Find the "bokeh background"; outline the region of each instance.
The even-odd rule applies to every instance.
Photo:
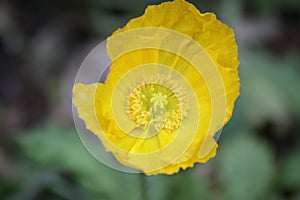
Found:
[[[78,68],[88,52],[118,28],[124,26],[129,19],[142,15],[147,5],[162,2],[157,0],[23,0],[0,0],[0,191],[0,199],[19,200],[51,199],[52,200],[141,199],[140,177],[135,174],[128,174],[116,171],[101,164],[89,154],[81,143],[74,127],[71,109],[71,88]],[[300,34],[300,0],[191,0],[202,12],[211,11],[217,14],[218,18],[235,30],[239,47],[241,90],[232,119],[225,127],[219,140],[220,146],[216,157],[209,162],[171,176],[162,175],[147,177],[147,187],[150,200],[210,199],[241,200],[300,200]]]

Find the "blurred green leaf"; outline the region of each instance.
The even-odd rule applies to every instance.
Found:
[[[220,182],[225,190],[225,198],[231,200],[240,200],[269,199],[265,197],[268,195],[271,184],[273,171],[272,153],[266,144],[262,142],[250,135],[241,134],[241,135],[223,144],[219,153],[217,163],[218,161],[218,169]]]
[[[118,172],[101,164],[90,155],[81,143],[74,129],[66,129],[52,124],[40,129],[31,131],[21,136],[18,141],[20,142],[22,149],[27,156],[34,160],[37,164],[46,168],[66,170],[74,174],[78,182],[82,186],[95,197],[103,199],[138,199],[139,196],[137,175]]]
[[[257,125],[269,120],[271,120],[279,124],[286,124],[292,115],[296,115],[300,117],[300,93],[298,91],[300,83],[300,79],[294,66],[299,64],[297,59],[291,59],[290,57],[282,59],[279,59],[271,55],[259,51],[254,54],[244,53],[241,62],[240,72],[241,82],[241,94],[236,107],[236,115],[238,116],[245,126]]]
[[[193,169],[191,169],[175,175],[173,175],[170,179],[170,187],[168,195],[166,199],[179,200],[185,199],[194,200],[203,199],[208,200],[213,198],[209,192],[208,185],[208,181],[205,177],[198,174],[195,174]]]
[[[295,149],[288,154],[283,162],[283,167],[281,173],[280,179],[280,183],[287,188],[294,189],[298,189],[299,193],[300,191],[300,155],[300,148],[299,145],[297,149]]]

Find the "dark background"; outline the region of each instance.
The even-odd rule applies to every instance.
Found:
[[[154,0],[48,0],[44,1],[34,0],[1,0],[0,5],[0,194],[0,199],[18,200],[49,199],[53,200],[60,199],[140,199],[139,175],[127,174],[113,170],[96,161],[85,149],[81,143],[74,127],[71,109],[71,89],[77,71],[82,61],[89,51],[118,28],[124,26],[129,19],[142,15],[147,5],[162,2]],[[177,199],[274,200],[300,200],[300,92],[299,88],[300,84],[300,0],[194,0],[193,3],[203,12],[210,11],[216,13],[217,17],[235,30],[239,47],[241,91],[232,119],[225,127],[219,141],[220,146],[216,157],[204,165],[197,165],[193,168],[172,176],[154,176],[148,177],[149,198],[155,200]]]

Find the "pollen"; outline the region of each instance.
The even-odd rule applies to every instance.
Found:
[[[178,86],[178,82],[174,81],[160,77],[156,78],[151,81],[142,81],[138,86],[133,88],[128,94],[127,107],[127,112],[130,118],[136,125],[148,130],[153,130],[157,133],[162,130],[166,132],[171,132],[179,128],[181,123],[187,112],[187,98],[184,89]]]

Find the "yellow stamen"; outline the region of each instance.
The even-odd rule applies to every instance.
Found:
[[[144,81],[137,87],[130,91],[128,97],[127,108],[127,112],[131,120],[135,122],[137,125],[149,130],[149,129],[153,130],[153,127],[156,132],[160,132],[163,128],[166,132],[171,132],[174,130],[179,128],[183,117],[185,117],[187,112],[187,98],[185,94],[183,89],[179,87],[177,82],[170,80],[165,80],[161,77],[158,77],[158,80],[148,82]]]

